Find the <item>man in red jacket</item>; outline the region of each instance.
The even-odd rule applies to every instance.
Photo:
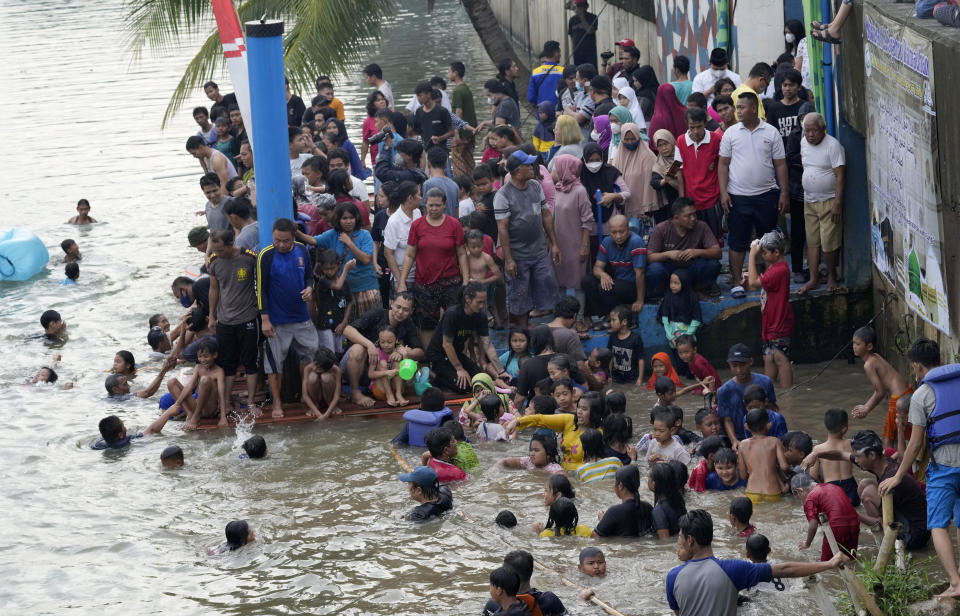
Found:
[[[707,120],[706,112],[700,108],[687,109],[686,116],[688,131],[677,140],[675,160],[682,162],[686,197],[693,199],[698,219],[705,222],[718,239],[723,235],[721,226],[722,210],[719,201],[720,196],[717,171],[720,144],[722,137],[722,131],[707,131],[705,127]]]

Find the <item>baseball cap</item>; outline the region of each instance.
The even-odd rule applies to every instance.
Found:
[[[716,66],[726,65],[728,62],[727,53],[725,49],[721,48],[714,48],[711,52],[709,63]]]
[[[627,38],[623,38],[615,43],[616,46],[629,47],[636,47],[635,43],[633,39]]]
[[[438,480],[438,475],[432,468],[425,466],[420,466],[409,473],[399,474],[398,479],[403,482],[413,483],[419,486],[433,486]]]
[[[746,363],[752,359],[752,353],[749,347],[742,343],[737,343],[730,347],[728,355],[727,361],[733,363]]]
[[[191,229],[188,234],[188,238],[189,246],[194,248],[205,241],[209,238],[209,232],[205,226],[198,226]]]
[[[521,150],[518,150],[509,157],[506,166],[508,171],[511,172],[515,170],[522,165],[532,165],[537,160],[536,156],[527,154]]]

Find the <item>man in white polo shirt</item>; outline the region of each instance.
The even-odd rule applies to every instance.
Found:
[[[833,291],[837,285],[836,269],[842,238],[842,208],[845,174],[845,150],[838,140],[826,133],[826,123],[822,115],[812,112],[805,115],[803,121],[804,137],[800,145],[803,173],[802,180],[804,191],[804,216],[806,224],[807,252],[810,280],[799,291],[803,293],[820,287],[819,265],[821,248],[827,271],[827,291]]]
[[[720,145],[718,171],[721,204],[728,217],[731,284],[740,283],[745,254],[754,231],[759,238],[776,227],[778,215],[783,213],[789,205],[788,174],[783,143],[779,131],[771,125],[760,120],[758,113],[759,100],[755,92],[743,92],[735,102],[740,121],[725,132]],[[736,286],[731,293],[741,297],[743,286]]]

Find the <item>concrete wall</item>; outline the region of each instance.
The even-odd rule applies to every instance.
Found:
[[[733,26],[732,40],[734,52],[735,70],[745,77],[752,66],[758,62],[772,63],[786,48],[783,34],[784,20],[784,0],[738,0],[735,4],[735,11],[732,22]]]

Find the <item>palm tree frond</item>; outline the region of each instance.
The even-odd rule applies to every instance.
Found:
[[[214,31],[205,41],[198,52],[187,66],[171,97],[162,119],[161,128],[165,127],[171,117],[182,108],[183,104],[191,93],[208,81],[224,63],[218,31]]]
[[[127,39],[134,61],[138,61],[144,48],[149,46],[160,52],[166,51],[178,44],[182,35],[199,32],[202,25],[211,18],[212,8],[210,0],[127,0],[125,21],[128,34]]]

